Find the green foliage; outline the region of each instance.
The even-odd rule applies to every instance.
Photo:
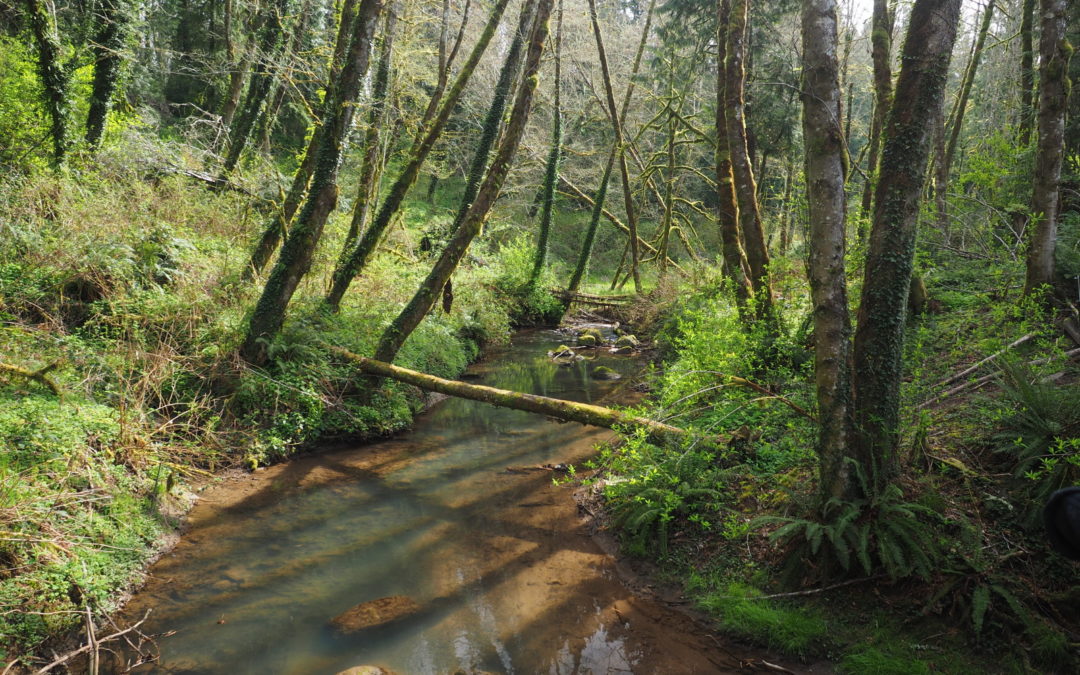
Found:
[[[717,616],[725,631],[767,647],[803,658],[822,654],[831,642],[828,626],[822,618],[808,612],[789,608],[760,597],[762,593],[754,588],[741,584],[731,584],[723,589],[705,594],[698,599],[699,607]]]
[[[932,527],[923,521],[937,519],[936,511],[920,504],[904,501],[903,491],[895,484],[889,484],[879,495],[853,500],[832,498],[824,506],[820,516],[811,518],[761,517],[755,524],[783,523],[780,527],[770,534],[770,540],[787,543],[793,549],[787,558],[796,566],[803,560],[814,560],[827,576],[836,565],[847,574],[857,565],[867,576],[879,567],[893,580],[915,575],[926,578],[934,571],[942,555]],[[860,476],[864,494],[867,488],[865,477]]]
[[[548,266],[535,280],[531,279],[530,268],[536,251],[527,236],[522,235],[512,239],[498,249],[499,269],[494,271],[493,283],[506,298],[514,325],[556,325],[561,319],[565,309],[563,303],[550,292],[558,285],[558,270]]]
[[[903,656],[894,655],[872,646],[865,646],[845,654],[838,667],[838,672],[854,675],[920,675],[934,672],[924,661]]]
[[[1013,458],[1015,477],[1023,479],[1021,490],[1025,496],[1027,524],[1032,525],[1037,522],[1042,506],[1053,491],[1080,482],[1080,388],[1075,385],[1059,386],[1053,382],[1045,381],[1025,366],[1002,359],[1002,384],[1006,397],[1006,403],[1013,412],[1004,419],[1002,430],[995,435],[999,450]]]
[[[44,135],[49,133],[47,123],[39,109],[26,103],[39,99],[40,86],[30,46],[25,41],[12,37],[0,36],[0,140],[0,166],[26,170],[34,159],[40,159],[40,155],[34,153]]]

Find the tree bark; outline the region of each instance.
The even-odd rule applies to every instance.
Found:
[[[850,428],[851,383],[850,376],[850,329],[845,274],[845,138],[840,125],[841,92],[838,80],[837,49],[838,18],[835,0],[804,0],[802,12],[803,68],[803,133],[805,149],[807,196],[810,227],[809,277],[813,304],[815,379],[819,426],[818,443],[821,500],[822,504],[832,498],[848,496],[857,490],[849,460],[848,432]]]
[[[55,168],[63,163],[68,149],[67,126],[68,103],[67,98],[68,77],[60,61],[60,45],[56,24],[56,19],[51,9],[51,5],[43,0],[26,0],[29,25],[34,38],[37,51],[38,71],[43,89],[42,101],[50,119],[50,129],[53,148],[52,163]]]
[[[553,217],[556,186],[559,176],[559,167],[562,151],[561,71],[561,54],[563,11],[563,1],[559,0],[557,16],[557,25],[555,41],[554,66],[555,71],[553,81],[554,93],[552,138],[546,165],[543,184],[540,193],[541,218],[537,241],[537,247],[528,284],[533,288],[538,283],[546,262],[552,221]]]
[[[1021,147],[1026,147],[1030,142],[1030,137],[1033,126],[1034,114],[1034,92],[1035,86],[1033,29],[1036,0],[1023,0],[1021,10],[1021,25],[1020,30],[1021,48],[1020,71],[1020,83],[1021,105],[1018,130],[1018,136]]]
[[[397,14],[391,9],[387,14],[383,32],[381,48],[372,90],[363,145],[362,161],[358,179],[358,189],[349,228],[342,249],[343,254],[350,249],[365,226],[371,202],[377,198],[378,175],[381,169],[379,140],[386,116],[386,105],[393,45],[393,36],[396,25]]]
[[[417,135],[408,161],[395,181],[374,220],[344,261],[338,264],[333,274],[332,285],[325,301],[332,311],[337,311],[344,294],[357,274],[363,269],[386,228],[403,203],[408,191],[415,181],[423,164],[439,138],[454,108],[464,92],[466,85],[491,39],[509,0],[497,0],[492,10],[485,28],[454,83],[446,95],[433,118]]]
[[[725,87],[727,131],[735,193],[739,211],[739,222],[750,279],[754,294],[756,315],[773,325],[777,320],[768,270],[769,258],[757,200],[757,188],[750,160],[745,119],[746,108],[744,95],[746,47],[750,0],[733,0],[729,18],[726,51],[726,78]]]
[[[869,178],[864,185],[861,206],[861,214],[864,218],[871,215],[872,199],[874,187],[873,178],[877,175],[882,133],[892,101],[891,47],[894,15],[890,8],[887,0],[874,0],[873,7],[871,37],[871,52],[873,67],[874,95],[874,104],[869,143],[867,171]],[[859,232],[861,240],[863,231],[860,226]]]
[[[578,290],[587,272],[592,249],[600,218],[602,214],[607,191],[617,152],[617,147],[613,145],[603,172],[596,195],[593,199],[593,208],[574,272],[566,289],[568,293],[573,293]],[[628,235],[633,236],[629,228],[627,228]]]
[[[916,0],[911,14],[895,96],[885,133],[881,170],[875,192],[875,212],[864,271],[864,282],[854,343],[854,399],[852,440],[868,491],[876,495],[898,474],[899,416],[899,394],[902,372],[903,336],[914,254],[919,200],[925,173],[933,128],[927,122],[940,113],[951,52],[955,40],[961,0]]]
[[[742,242],[739,224],[739,212],[732,169],[727,103],[728,73],[726,66],[727,58],[727,35],[730,29],[731,0],[718,0],[717,40],[718,56],[716,94],[716,142],[714,163],[718,196],[718,221],[721,237],[724,272],[733,284],[737,306],[741,318],[745,321],[749,318],[748,313],[749,300],[753,293],[749,277],[749,268]]]
[[[97,26],[92,44],[92,51],[95,57],[94,64],[94,76],[87,120],[86,140],[91,149],[95,149],[99,146],[119,77],[128,17],[123,0],[103,0],[96,14]]]
[[[333,351],[358,364],[361,370],[370,375],[397,380],[430,391],[504,407],[550,416],[558,419],[607,428],[618,426],[628,426],[644,428],[652,437],[680,444],[695,437],[690,432],[653,420],[590,404],[574,402],[444,379],[355,354],[333,346]]]
[[[1025,295],[1031,295],[1054,283],[1055,269],[1055,251],[1057,234],[1062,160],[1063,155],[1065,114],[1069,90],[1068,73],[1069,60],[1072,50],[1066,39],[1066,18],[1067,0],[1040,0],[1041,33],[1040,40],[1040,67],[1038,135],[1032,203],[1033,225],[1026,261]]]
[[[537,0],[533,27],[529,40],[523,74],[505,134],[483,182],[459,227],[453,233],[449,242],[425,280],[404,309],[386,329],[381,337],[375,353],[376,359],[391,363],[407,338],[428,313],[479,231],[498,196],[526,127],[538,81],[538,76],[553,0]],[[502,73],[512,77],[517,68],[518,55],[511,48]],[[522,21],[522,29],[528,22]],[[523,15],[529,12],[522,8]]]
[[[268,342],[274,338],[284,322],[286,308],[300,281],[310,268],[313,256],[327,218],[336,204],[337,194],[337,175],[342,151],[351,122],[352,113],[369,60],[372,35],[383,0],[361,0],[353,25],[347,57],[339,77],[327,95],[322,117],[322,131],[311,184],[311,191],[268,279],[251,317],[240,355],[250,363],[265,363]]]

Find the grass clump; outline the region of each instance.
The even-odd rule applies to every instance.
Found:
[[[762,593],[753,587],[738,583],[732,583],[717,591],[707,592],[698,597],[696,605],[717,617],[720,624],[726,632],[762,645],[804,658],[824,655],[830,643],[828,624],[821,618],[804,610],[789,608],[762,598]]]

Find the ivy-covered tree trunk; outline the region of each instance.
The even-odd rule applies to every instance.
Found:
[[[272,256],[278,245],[285,236],[293,217],[307,193],[321,139],[322,121],[316,120],[299,166],[294,174],[292,182],[281,206],[271,216],[267,222],[260,237],[242,274],[243,280],[249,280],[261,272]],[[340,15],[335,46],[330,61],[326,89],[328,94],[341,71],[350,39],[350,31],[356,15],[357,0],[344,0]],[[327,94],[324,94],[324,108]]]
[[[885,131],[881,171],[875,191],[873,228],[870,235],[854,345],[853,385],[854,398],[852,440],[856,458],[871,492],[877,493],[898,474],[899,412],[903,341],[908,294],[912,275],[919,199],[924,180],[932,133],[931,119],[940,114],[951,52],[955,40],[961,0],[916,0],[911,14],[894,101]]]
[[[636,293],[642,292],[638,263],[640,258],[637,237],[637,216],[626,158],[622,125],[622,118],[625,114],[616,105],[607,56],[597,15],[595,0],[588,0],[590,17],[600,63],[604,88],[613,128],[616,147],[616,154],[623,185],[623,197],[628,226],[630,231],[629,240],[630,266]],[[646,40],[649,25],[648,20],[644,28],[646,35],[641,39]],[[650,19],[653,6],[650,4]]]
[[[732,169],[727,114],[727,37],[731,5],[730,0],[717,0],[717,38],[716,133],[714,165],[716,174],[717,198],[718,202],[717,216],[720,232],[724,272],[734,287],[736,302],[741,317],[745,320],[752,291],[748,273],[748,266],[739,228],[739,215]]]
[[[541,217],[533,265],[529,279],[529,286],[535,286],[538,282],[545,266],[548,251],[551,225],[553,217],[555,193],[559,175],[559,167],[562,151],[561,69],[563,2],[559,0],[557,18],[554,59],[554,76],[553,81],[554,93],[552,138],[546,164],[543,184],[538,195],[541,208]]]
[[[1061,171],[1064,146],[1065,114],[1069,89],[1068,65],[1072,50],[1066,39],[1066,18],[1067,0],[1040,0],[1041,33],[1040,38],[1040,67],[1038,135],[1032,203],[1033,220],[1026,264],[1025,295],[1031,295],[1054,283],[1055,269],[1055,246],[1057,237]]]
[[[327,218],[336,204],[337,194],[337,176],[342,151],[351,123],[352,113],[369,60],[372,35],[383,0],[361,0],[353,24],[347,58],[339,77],[325,97],[322,131],[309,193],[295,225],[284,245],[252,314],[241,352],[242,357],[250,363],[258,364],[265,361],[268,342],[278,333],[284,321],[286,308],[300,281],[310,268],[313,256]]]
[[[228,153],[222,167],[221,176],[227,176],[237,165],[259,117],[272,85],[274,76],[274,61],[279,55],[283,44],[284,22],[288,9],[289,0],[277,0],[275,5],[267,4],[263,10],[259,35],[255,69],[250,78],[243,106],[229,131]]]
[[[869,178],[864,185],[861,206],[862,217],[870,216],[871,212],[874,183],[873,178],[877,175],[882,134],[889,110],[892,104],[891,52],[894,14],[890,11],[888,0],[873,0],[871,39],[871,52],[873,68],[874,102],[869,141],[867,172]],[[863,234],[861,227],[859,231],[860,239]]]
[[[250,43],[241,56],[237,56],[233,24],[235,16],[235,0],[226,0],[224,6],[224,15],[222,32],[225,45],[225,56],[229,71],[229,85],[220,111],[221,123],[224,129],[231,127],[236,110],[239,104],[245,78],[245,74],[252,47]]]
[[[29,25],[34,38],[37,53],[38,71],[43,89],[42,101],[50,120],[50,130],[53,147],[52,162],[55,167],[63,163],[68,148],[67,129],[67,117],[68,111],[67,90],[68,78],[60,61],[60,44],[56,26],[56,20],[51,10],[51,5],[44,0],[26,0]]]
[[[573,293],[577,292],[587,272],[596,233],[602,213],[609,183],[614,165],[617,148],[613,146],[604,169],[597,192],[593,200],[593,206],[588,226],[580,250],[574,272],[567,287],[567,293]]]
[[[100,143],[118,80],[122,61],[121,54],[124,46],[125,30],[129,19],[124,0],[102,0],[96,14],[97,25],[91,48],[94,55],[94,76],[87,121],[86,140],[90,148],[96,148]]]
[[[358,190],[350,224],[343,246],[343,253],[351,249],[358,235],[365,225],[371,201],[377,198],[378,174],[381,168],[380,145],[380,136],[386,116],[386,100],[389,84],[394,32],[397,18],[396,12],[391,9],[387,14],[384,27],[380,52],[372,88],[371,99],[366,122],[361,166],[358,178]]]
[[[407,162],[395,181],[371,224],[363,234],[356,246],[339,262],[333,274],[332,285],[326,299],[327,305],[336,312],[348,287],[357,274],[363,269],[393,217],[400,208],[409,190],[414,183],[424,162],[442,133],[453,109],[462,96],[466,85],[493,36],[509,0],[496,0],[486,25],[462,69],[430,122],[417,134]]]
[[[1030,142],[1031,131],[1034,125],[1034,92],[1035,88],[1033,28],[1036,0],[1023,0],[1021,8],[1021,19],[1020,34],[1021,48],[1020,71],[1020,89],[1021,101],[1018,131],[1019,144],[1025,148]]]
[[[769,258],[757,200],[757,187],[751,165],[745,118],[746,110],[744,93],[746,72],[745,65],[750,0],[732,0],[726,39],[726,72],[725,93],[727,133],[740,230],[755,300],[756,315],[773,325],[778,321],[768,272]]]
[[[548,33],[548,26],[553,0],[537,0],[533,29],[530,36],[524,71],[507,127],[484,181],[466,215],[427,277],[409,303],[383,333],[376,350],[375,359],[391,363],[404,342],[429,311],[480,229],[499,193],[525,129],[537,84],[542,53]],[[517,58],[512,49],[506,61]]]
[[[813,304],[815,379],[819,426],[818,445],[822,504],[832,498],[848,496],[858,488],[849,461],[848,432],[850,428],[850,328],[845,275],[845,139],[840,126],[840,90],[837,59],[838,27],[836,0],[804,0],[802,12],[803,78],[802,89],[806,184],[810,230],[809,279]]]

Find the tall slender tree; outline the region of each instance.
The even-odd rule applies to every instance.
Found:
[[[956,35],[961,0],[916,0],[911,12],[894,99],[885,130],[881,170],[875,190],[873,227],[870,235],[854,342],[853,373],[854,398],[852,438],[854,453],[868,483],[868,489],[876,494],[898,474],[899,416],[899,393],[902,374],[902,353],[907,300],[912,275],[919,199],[927,164],[932,131],[929,121],[941,111],[950,58]]]
[[[538,283],[547,259],[556,188],[562,152],[561,69],[563,10],[563,0],[559,0],[558,5],[554,57],[554,76],[552,84],[554,91],[552,137],[546,164],[543,184],[538,195],[541,208],[541,216],[533,265],[529,279],[530,286],[534,286]]]
[[[1034,58],[1034,33],[1033,29],[1036,0],[1022,0],[1020,34],[1021,45],[1020,76],[1019,81],[1021,101],[1018,130],[1018,136],[1020,144],[1025,147],[1029,144],[1031,132],[1034,125],[1034,99],[1035,81]]]
[[[263,363],[266,359],[268,343],[279,331],[284,322],[286,309],[298,285],[309,269],[326,221],[337,202],[337,175],[345,139],[351,124],[352,113],[369,60],[372,35],[383,0],[361,0],[353,24],[347,58],[333,89],[327,92],[323,114],[323,127],[309,194],[295,225],[284,245],[251,316],[241,352],[242,357],[250,363]]]
[[[1038,138],[1032,201],[1033,223],[1026,261],[1025,295],[1030,295],[1054,284],[1055,276],[1055,253],[1057,234],[1062,160],[1063,156],[1065,117],[1069,88],[1069,60],[1072,50],[1066,38],[1067,0],[1040,0],[1041,35],[1040,40]]]
[[[87,121],[86,138],[87,144],[92,148],[96,148],[100,143],[119,77],[127,25],[129,21],[128,8],[123,0],[103,0],[95,13],[96,27],[91,47],[94,57],[94,75]]]
[[[537,87],[541,57],[548,32],[548,26],[553,0],[537,0],[534,25],[529,41],[524,71],[507,127],[484,181],[459,228],[455,231],[433,268],[412,299],[382,335],[376,350],[375,359],[391,363],[404,342],[432,307],[439,293],[460,262],[472,241],[479,232],[488,213],[498,196],[524,132],[531,109],[533,96]]]
[[[497,0],[491,11],[487,24],[453,84],[438,107],[438,111],[417,135],[407,161],[380,207],[378,213],[357,244],[339,263],[333,273],[331,288],[327,295],[326,301],[331,310],[336,311],[348,287],[357,274],[363,269],[393,217],[398,212],[410,188],[415,182],[421,168],[443,131],[453,109],[463,94],[465,87],[496,30],[509,0]]]
[[[34,38],[37,53],[38,71],[43,89],[42,99],[51,123],[50,130],[53,148],[52,161],[55,167],[63,163],[68,149],[68,138],[67,119],[69,107],[68,100],[68,77],[60,61],[60,41],[57,31],[56,20],[51,4],[45,0],[26,0],[29,25]]]
[[[888,0],[873,0],[871,32],[871,50],[874,90],[874,104],[870,130],[867,170],[868,177],[863,187],[861,207],[861,216],[866,217],[871,215],[874,178],[877,175],[882,134],[892,102],[892,88],[891,55],[894,15]],[[860,227],[859,233],[861,238],[863,231]]]

